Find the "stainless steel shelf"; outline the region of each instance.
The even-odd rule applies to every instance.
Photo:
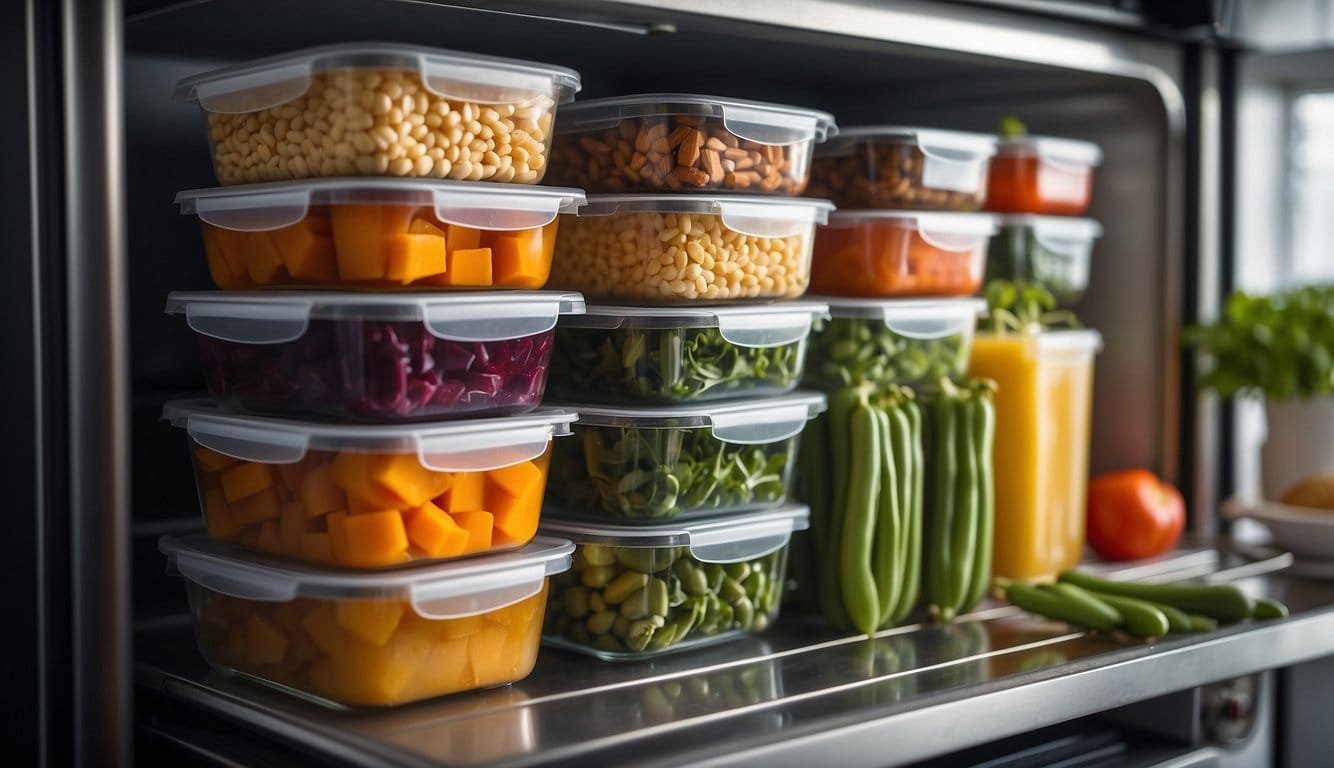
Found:
[[[989,605],[949,627],[913,625],[883,632],[872,638],[839,636],[800,615],[786,615],[762,638],[637,664],[612,664],[544,648],[533,676],[515,685],[385,711],[333,712],[233,676],[210,671],[198,656],[188,628],[180,625],[144,633],[138,640],[137,682],[162,709],[194,708],[230,719],[272,738],[333,759],[369,764],[526,766],[574,764],[707,765],[816,765],[836,758],[838,765],[887,765],[922,759],[1197,685],[1334,654],[1334,582],[1306,580],[1279,573],[1251,576],[1257,569],[1227,555],[1201,549],[1163,561],[1150,570],[1177,576],[1247,577],[1239,581],[1250,593],[1282,599],[1294,612],[1288,620],[1233,625],[1210,633],[1143,643],[1074,631],[1003,606]]]

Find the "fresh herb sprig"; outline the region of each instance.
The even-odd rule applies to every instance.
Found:
[[[1200,388],[1213,390],[1224,397],[1240,394],[1261,394],[1273,400],[1327,396],[1334,392],[1334,285],[1301,287],[1272,295],[1254,295],[1238,292],[1228,297],[1218,322],[1186,329],[1182,336],[1183,345],[1197,349],[1206,355],[1205,370],[1198,383]]]

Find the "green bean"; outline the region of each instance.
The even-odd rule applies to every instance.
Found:
[[[1223,621],[1239,621],[1249,617],[1253,609],[1253,602],[1236,586],[1228,584],[1195,585],[1183,584],[1153,584],[1119,581],[1101,578],[1078,571],[1066,571],[1059,576],[1060,580],[1094,591],[1119,595],[1168,604],[1188,612],[1204,614]]]
[[[924,497],[925,457],[923,419],[921,407],[915,402],[909,401],[904,407],[910,426],[909,479],[906,484],[911,501],[905,510],[905,551],[903,584],[900,603],[894,614],[893,622],[897,624],[909,615],[915,606],[919,596],[923,542],[923,513]]]
[[[954,525],[954,478],[958,471],[955,444],[955,410],[950,396],[941,392],[934,401],[932,408],[932,428],[934,461],[932,465],[932,489],[928,535],[924,544],[924,556],[926,560],[926,599],[933,613],[945,621],[952,620],[955,607],[947,602],[949,576],[950,568],[957,567],[950,545],[950,534]]]
[[[751,600],[747,597],[743,597],[732,603],[732,607],[734,611],[734,624],[737,629],[746,630],[750,630],[755,616],[754,606]]]
[[[837,629],[846,629],[851,625],[841,592],[839,569],[843,542],[843,530],[847,494],[849,487],[849,443],[852,412],[862,395],[856,388],[849,388],[831,395],[826,415],[830,449],[831,493],[827,550],[817,553],[818,573],[820,580],[820,609],[830,625]]]
[[[951,556],[955,561],[948,570],[947,590],[944,601],[958,613],[970,607],[966,603],[972,581],[977,550],[979,521],[977,463],[973,443],[973,413],[977,407],[975,398],[965,395],[955,401],[955,434],[957,457],[957,472],[955,476],[954,517],[950,538]]]
[[[898,420],[901,415],[892,403],[884,409],[876,408],[877,436],[881,446],[880,486],[874,523],[874,546],[872,565],[877,591],[881,624],[891,618],[899,599],[902,552],[900,546],[904,538],[901,524],[899,466],[902,449],[902,433],[906,427],[906,417],[902,426]]]
[[[697,596],[708,594],[709,586],[704,570],[694,565],[687,558],[681,558],[674,567],[674,572],[680,579],[684,590],[688,595]]]
[[[1136,636],[1155,638],[1164,636],[1171,628],[1170,620],[1162,610],[1155,604],[1137,599],[1103,593],[1087,592],[1091,596],[1107,604],[1120,613],[1127,631]],[[1072,584],[1060,585],[1069,588],[1074,588]],[[1189,619],[1185,622],[1189,625]]]
[[[1038,589],[1047,593],[1058,595],[1063,599],[1075,604],[1082,605],[1085,610],[1101,612],[1116,627],[1124,625],[1126,620],[1122,612],[1088,591],[1070,584],[1059,583],[1039,584]]]
[[[995,411],[989,392],[978,392],[973,395],[975,402],[972,427],[973,447],[977,469],[977,500],[978,528],[976,549],[968,592],[965,602],[965,610],[969,610],[976,606],[985,596],[990,583],[993,558],[995,517],[994,437],[995,433]]]
[[[1044,616],[1099,630],[1109,631],[1120,625],[1120,616],[1113,611],[1109,614],[1095,606],[1091,608],[1086,602],[1071,600],[1061,593],[1043,590],[1022,582],[1013,582],[1008,584],[1005,590],[1007,599],[1015,605],[1025,610]]]
[[[1197,614],[1187,614],[1190,624],[1190,632],[1196,633],[1209,632],[1217,629],[1218,624],[1216,620],[1211,617]]]
[[[634,570],[626,570],[612,580],[603,590],[603,598],[609,605],[617,605],[648,584],[650,578],[647,574]]]
[[[851,486],[848,491],[842,536],[842,557],[839,563],[840,586],[842,590],[844,606],[855,628],[868,635],[874,633],[879,624],[879,604],[871,564],[876,502],[879,496],[881,449],[875,412],[869,404],[862,402],[853,410],[850,428],[851,466],[849,472]]]
[[[1254,601],[1255,605],[1251,615],[1255,619],[1259,620],[1272,619],[1279,619],[1286,618],[1289,614],[1287,607],[1282,603],[1269,598],[1259,598]]]

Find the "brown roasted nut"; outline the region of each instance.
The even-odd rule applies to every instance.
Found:
[[[839,207],[853,209],[905,208],[962,211],[978,211],[985,200],[986,174],[981,175],[976,191],[955,191],[926,187],[923,178],[925,155],[914,144],[869,140],[857,143],[836,155],[817,156],[812,162],[810,195],[831,199]]]

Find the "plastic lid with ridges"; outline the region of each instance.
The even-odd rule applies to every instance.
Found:
[[[174,95],[175,100],[199,103],[205,110],[216,113],[239,114],[263,110],[286,103],[307,93],[314,73],[343,68],[381,68],[416,71],[427,88],[438,95],[454,100],[482,103],[525,103],[542,95],[552,95],[557,103],[571,100],[581,87],[579,73],[568,68],[518,60],[397,43],[366,42],[335,44],[302,49],[192,76],[178,82]]]
[[[817,157],[845,155],[855,145],[869,141],[880,141],[889,143],[912,144],[929,157],[958,162],[976,162],[990,157],[996,153],[997,145],[995,137],[990,135],[928,128],[897,126],[858,126],[839,130],[838,138],[816,149]]]
[[[626,329],[655,329],[718,328],[723,339],[732,344],[748,348],[768,348],[797,342],[808,337],[813,318],[829,316],[827,304],[821,302],[792,301],[767,304],[754,304],[708,307],[656,307],[609,305],[589,305],[584,314],[565,316],[559,323],[560,328],[605,330]]]
[[[784,237],[800,234],[809,224],[825,224],[835,207],[831,202],[819,199],[744,196],[624,194],[620,195],[590,195],[586,205],[576,213],[580,217],[632,213],[695,213],[721,216],[723,225],[729,229],[754,237]]]
[[[625,427],[659,429],[710,428],[714,437],[724,442],[736,444],[768,444],[799,434],[806,422],[824,411],[826,407],[826,396],[817,393],[797,392],[770,398],[666,407],[640,407],[626,408],[588,404],[562,404],[558,406],[578,413],[581,426],[598,427]]]
[[[1087,141],[1072,139],[1041,136],[1027,136],[1001,139],[998,146],[998,154],[1005,156],[1036,154],[1044,161],[1060,165],[1075,166],[1098,166],[1102,160],[1102,150],[1097,144]]]
[[[972,250],[998,231],[998,219],[994,214],[982,213],[944,212],[887,209],[883,210],[848,210],[832,213],[829,217],[828,227],[844,227],[857,226],[869,221],[889,221],[899,226],[913,228],[922,239],[938,249],[954,252]]]
[[[552,222],[558,214],[575,212],[586,201],[580,189],[455,181],[365,177],[290,181],[182,191],[175,197],[182,214],[196,214],[202,221],[225,229],[248,232],[273,230],[295,224],[306,218],[311,206],[353,204],[432,207],[437,218],[446,223],[476,229],[507,231],[537,228]]]
[[[778,508],[718,518],[650,525],[626,526],[579,520],[562,519],[545,516],[538,527],[543,533],[568,538],[580,545],[587,544],[639,548],[688,547],[692,557],[705,562],[724,563],[745,561],[766,555],[787,545],[793,532],[807,529],[809,522],[809,507],[799,504],[790,504]]]
[[[301,597],[322,600],[401,600],[409,602],[419,616],[430,619],[462,618],[506,607],[540,592],[546,578],[570,569],[574,545],[567,540],[539,535],[521,550],[438,564],[372,572],[350,572],[284,560],[201,534],[181,537],[161,537],[158,548],[181,575],[207,589],[241,599],[266,602],[289,602]]]
[[[351,321],[366,320],[420,322],[437,338],[467,342],[486,342],[516,339],[552,330],[560,315],[583,313],[585,304],[580,293],[560,291],[511,291],[368,293],[325,291],[208,291],[169,293],[165,313],[184,314],[192,331],[226,341],[253,344],[279,344],[302,338],[311,319]]]
[[[882,319],[888,329],[901,336],[917,339],[932,339],[963,333],[971,333],[977,318],[986,311],[986,301],[978,298],[942,299],[862,299],[829,297],[830,314],[834,318]]]
[[[270,464],[288,464],[300,461],[311,450],[415,454],[424,467],[441,472],[488,471],[535,459],[546,451],[552,438],[570,434],[570,424],[578,418],[575,412],[550,407],[507,417],[424,423],[360,425],[319,422],[235,414],[223,411],[209,399],[171,401],[164,405],[162,418],[185,430],[196,443],[234,458]]]
[[[1058,253],[1072,253],[1088,249],[1094,240],[1103,235],[1103,228],[1095,219],[1030,215],[1006,215],[1000,217],[1000,226],[1005,227],[1023,227],[1028,228],[1039,245],[1046,250]]]
[[[682,115],[721,118],[726,128],[737,137],[763,144],[784,145],[807,141],[821,142],[839,133],[833,115],[822,111],[770,103],[692,94],[670,93],[630,95],[577,102],[563,109],[557,125],[557,133],[563,134],[605,129],[617,126],[623,119],[659,115]]]

